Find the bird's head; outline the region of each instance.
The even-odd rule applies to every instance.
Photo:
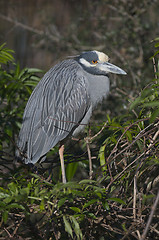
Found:
[[[123,75],[127,74],[125,71],[118,67],[110,63],[109,62],[109,57],[105,54],[103,52],[95,51],[95,50],[93,51],[83,52],[82,54],[76,57],[76,59],[83,68],[88,72],[95,75],[107,75],[108,73],[123,74]]]

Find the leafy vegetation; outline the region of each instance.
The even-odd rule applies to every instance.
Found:
[[[1,129],[0,133],[1,137],[1,143],[0,150],[6,148],[9,153],[11,149],[13,154],[15,147],[11,141],[15,141],[15,135],[19,131],[19,127],[22,120],[23,112],[28,98],[32,91],[32,87],[36,85],[40,78],[35,74],[42,72],[41,70],[37,69],[30,69],[24,68],[26,69],[20,70],[19,64],[15,64],[13,55],[13,51],[5,47],[4,43],[0,48],[0,104],[1,108],[0,109],[0,119]],[[5,147],[3,145],[5,141]]]
[[[36,169],[32,169],[22,163],[15,162],[14,153],[16,146],[16,140],[21,122],[25,104],[33,88],[39,80],[40,69],[24,69],[20,70],[19,64],[16,64],[13,55],[13,51],[5,47],[5,45],[0,46],[0,102],[1,106],[0,113],[0,133],[1,137],[0,146],[0,214],[1,218],[0,227],[0,239],[77,239],[143,239],[145,233],[149,239],[158,239],[158,215],[152,212],[152,206],[157,194],[159,178],[158,176],[159,164],[159,153],[158,149],[159,141],[159,87],[159,64],[158,55],[159,39],[155,39],[156,52],[153,57],[155,78],[144,88],[136,99],[131,100],[127,107],[130,111],[123,115],[116,117],[107,116],[107,121],[102,128],[93,126],[89,129],[89,145],[91,151],[94,171],[92,180],[88,179],[79,180],[78,172],[88,174],[88,159],[86,149],[86,142],[84,139],[77,143],[81,148],[81,155],[75,156],[66,153],[67,175],[68,183],[64,184],[60,183],[60,172],[56,171],[59,163],[57,156],[57,147],[51,151],[55,157],[48,154],[48,164],[45,169],[41,166]],[[146,233],[146,225],[151,212],[153,218]]]

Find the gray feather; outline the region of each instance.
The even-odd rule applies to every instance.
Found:
[[[81,66],[74,60],[65,60],[48,71],[36,87],[33,92],[29,99],[25,109],[21,131],[20,130],[18,145],[19,149],[27,155],[25,162],[28,163],[28,162],[35,163],[60,141],[67,137],[74,128],[77,127],[79,122],[81,122],[90,106],[90,97],[88,93],[88,84],[87,80],[84,76]]]

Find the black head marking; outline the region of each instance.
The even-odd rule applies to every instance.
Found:
[[[83,58],[87,61],[91,63],[93,59],[93,61],[98,61],[99,60],[98,55],[95,51],[89,51],[87,52],[83,52],[79,57],[79,58]]]

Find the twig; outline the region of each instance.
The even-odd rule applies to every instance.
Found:
[[[136,231],[139,239],[141,239],[141,236],[139,230]]]
[[[124,90],[117,87],[116,86],[116,90],[121,93],[123,94],[133,101],[134,101],[134,97],[133,97],[126,92]]]
[[[92,158],[90,148],[90,142],[95,138],[103,131],[107,124],[107,123],[106,121],[103,127],[102,127],[98,133],[91,137],[90,134],[90,130],[89,133],[89,137],[86,137],[85,139],[87,147],[88,156],[89,162],[89,176],[91,180],[92,178],[93,173]]]
[[[114,181],[111,181],[108,185],[106,189],[109,189],[110,185],[118,179],[127,169],[131,166],[139,159],[144,156],[145,152],[144,152],[139,156],[132,162],[126,167],[121,171],[123,172],[120,172],[120,174],[116,176],[113,180]]]
[[[16,233],[17,231],[20,226],[20,225],[23,220],[23,217],[17,225],[12,235],[12,238]]]
[[[134,190],[133,203],[133,215],[135,221],[136,219],[136,206],[137,192],[137,172],[134,177]]]
[[[156,76],[157,71],[156,67],[155,58],[154,57],[152,58],[154,70],[155,75],[155,79],[157,79],[157,74]]]
[[[36,28],[31,27],[19,22],[20,21],[15,20],[8,16],[6,16],[0,13],[0,18],[1,18],[9,22],[13,23],[17,26],[23,27],[22,28],[34,33],[39,35],[41,36],[45,35],[43,36],[46,36],[51,40],[55,42],[59,42],[59,37],[56,36],[40,30],[34,29]]]
[[[156,125],[153,129],[151,129],[145,133],[142,133],[144,134],[140,136],[140,134],[136,135],[138,136],[136,137],[135,138],[132,143],[131,143],[126,147],[124,147],[126,148],[122,150],[118,153],[117,153],[115,157],[117,157],[127,150],[128,149],[139,139],[145,135],[149,133],[153,130],[153,132],[156,127],[157,129]],[[114,159],[114,156],[111,161],[111,163]],[[151,125],[150,123],[149,127]],[[147,152],[148,154],[148,151]]]
[[[148,149],[150,149],[156,139],[157,138],[159,134],[159,130],[157,130],[157,131],[154,135],[148,147]],[[150,150],[146,153],[148,154],[148,153]]]
[[[8,230],[4,227],[4,229],[8,235],[11,240],[12,237]]]
[[[157,196],[155,201],[151,209],[151,213],[150,214],[145,228],[140,240],[144,240],[145,239],[149,228],[153,217],[155,211],[158,203],[159,201],[159,189],[157,195]]]
[[[133,123],[127,127],[126,126],[125,130],[118,140],[116,144],[108,157],[108,162],[111,156],[112,156],[115,151],[116,153],[117,146],[118,146],[120,141],[121,141],[122,138],[125,134],[131,127],[139,122],[138,120],[137,122]],[[154,124],[152,122],[151,124],[146,127],[146,128],[141,131],[140,132],[135,138],[133,142],[130,144],[124,149],[119,153],[116,155],[118,155],[125,151],[126,150],[136,142],[136,140],[137,140],[139,139],[142,132],[143,132],[148,128]],[[143,122],[143,119],[142,120]]]
[[[154,231],[156,233],[158,234],[156,235],[159,235],[159,231],[153,226],[150,226],[150,229]]]
[[[132,162],[124,169],[122,170],[124,171],[120,172],[121,173],[112,180],[114,181],[111,181],[107,187],[107,190],[109,188],[111,184],[119,178],[126,170],[138,160],[145,155],[145,160],[147,155],[148,158],[148,155],[152,146],[154,143],[153,144],[148,146],[147,150],[145,151],[140,155]],[[130,145],[125,148],[125,150],[133,144],[134,144],[134,140]],[[116,155],[120,155],[122,151],[123,152],[125,151],[123,150],[118,154]],[[150,131],[149,129],[148,133]],[[156,125],[155,128],[157,127]],[[145,135],[144,133],[143,135]],[[156,137],[156,134],[155,135]]]
[[[99,132],[92,137],[91,136],[91,140],[93,140],[95,138],[103,131],[106,126],[108,121],[107,120]]]
[[[154,125],[154,128],[149,130],[145,133],[144,132],[145,130],[140,131],[140,132],[130,144],[123,149],[118,153],[116,153],[116,155],[110,159],[111,156],[116,152],[117,148],[118,145],[124,135],[130,128],[136,124],[140,123],[139,122],[148,120],[150,118],[144,118],[146,119],[141,119],[133,123],[129,126],[126,128],[125,129],[125,130],[118,140],[115,146],[108,157],[107,161],[108,162],[98,168],[99,170],[103,167],[108,165],[108,163],[110,163],[116,158],[122,154],[124,152],[129,149],[130,149],[131,146],[139,139],[145,135],[153,131],[157,128],[158,128],[157,124]],[[129,165],[124,169],[126,169],[134,163],[135,163],[137,159],[138,159],[144,155],[144,151],[140,156]],[[150,150],[150,147],[148,147],[148,149],[146,153],[148,154]],[[153,125],[154,124],[151,124],[147,126],[146,129]],[[124,171],[124,170],[120,173],[122,174]],[[117,179],[119,176],[118,174]],[[153,144],[154,146],[154,143]],[[114,183],[114,180],[113,181]]]
[[[120,141],[125,134],[132,125],[131,125],[127,127],[126,128],[123,133],[118,140],[116,144],[110,154],[107,159],[108,162],[110,158],[113,154],[114,153],[115,153],[118,145]]]

